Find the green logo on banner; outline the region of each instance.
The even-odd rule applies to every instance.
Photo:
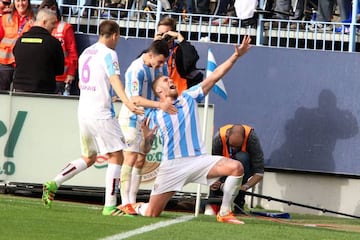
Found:
[[[12,127],[4,149],[4,156],[8,158],[13,158],[14,156],[14,151],[21,132],[23,126],[27,115],[27,112],[23,111],[18,111],[16,118]],[[15,168],[15,163],[11,161],[6,161],[1,165],[0,163],[0,175],[2,174],[9,175],[13,175],[15,172],[16,166]],[[4,136],[7,132],[7,128],[4,123],[0,119],[0,137]]]

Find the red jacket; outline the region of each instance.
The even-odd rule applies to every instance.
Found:
[[[67,76],[68,75],[75,76],[78,65],[78,55],[77,51],[75,38],[73,29],[71,24],[67,23],[63,21],[58,21],[55,27],[52,32],[52,36],[53,36],[58,39],[61,43],[62,48],[64,53],[65,61],[64,70],[64,74],[59,76],[56,76],[56,81],[65,81]]]

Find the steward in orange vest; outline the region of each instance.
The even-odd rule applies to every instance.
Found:
[[[1,26],[4,32],[4,35],[0,42],[0,69],[1,73],[0,78],[0,90],[10,90],[10,86],[13,79],[14,70],[15,64],[15,58],[13,54],[13,49],[18,38],[24,33],[28,31],[31,27],[33,23],[33,13],[31,8],[30,1],[28,3],[29,5],[26,11],[26,14],[21,16],[15,8],[12,13],[5,14],[1,18]]]
[[[16,10],[13,14],[6,14],[1,18],[4,31],[4,36],[0,43],[0,64],[7,65],[15,65],[15,58],[13,54],[13,48],[15,45],[16,41],[23,33],[28,31],[31,27],[33,23],[33,19],[26,19],[29,17],[25,17],[25,19],[21,18]]]
[[[244,191],[255,186],[259,182],[262,180],[264,172],[264,158],[262,149],[258,138],[255,133],[255,131],[252,127],[245,125],[234,125],[230,124],[222,127],[219,130],[214,136],[212,146],[212,155],[220,155],[241,161],[244,168],[244,175],[241,189],[234,202],[237,207],[234,209],[234,213],[240,213],[244,207],[245,199]],[[226,177],[222,177],[218,182],[211,186],[209,197],[213,198],[218,196],[222,196],[222,183],[225,182]]]

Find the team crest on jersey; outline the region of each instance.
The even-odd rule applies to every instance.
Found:
[[[115,61],[114,63],[113,61],[113,66],[114,70],[119,70],[119,63]]]
[[[139,86],[137,81],[133,81],[132,84],[132,92],[138,92],[139,90]]]

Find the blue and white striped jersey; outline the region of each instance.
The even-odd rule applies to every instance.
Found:
[[[152,83],[160,74],[168,76],[168,68],[166,62],[162,67],[154,69],[155,68],[150,67],[145,64],[143,59],[143,55],[133,61],[128,68],[125,73],[125,84],[124,86],[126,95],[130,98],[132,96],[141,96],[151,100],[155,100],[155,96],[153,95],[152,88]],[[123,103],[120,113],[120,118],[131,118],[134,122],[131,124],[135,124],[139,116],[131,112]]]
[[[197,103],[201,102],[205,96],[200,84],[199,84],[185,91],[174,101],[174,105],[177,107],[178,113],[176,114],[169,114],[159,109],[153,109],[150,111],[149,116],[151,123],[157,125],[160,132],[163,148],[162,160],[168,160],[185,157],[198,156],[206,153],[205,145],[202,139],[200,128],[198,109]]]
[[[133,61],[126,71],[125,76],[125,91],[128,97],[135,96],[141,96],[150,100],[154,100],[154,96],[152,92],[152,83],[155,79],[160,73],[163,75],[168,76],[168,68],[166,62],[162,67],[154,69],[155,68],[150,67],[145,64],[143,58],[144,58],[142,54],[140,57]]]

